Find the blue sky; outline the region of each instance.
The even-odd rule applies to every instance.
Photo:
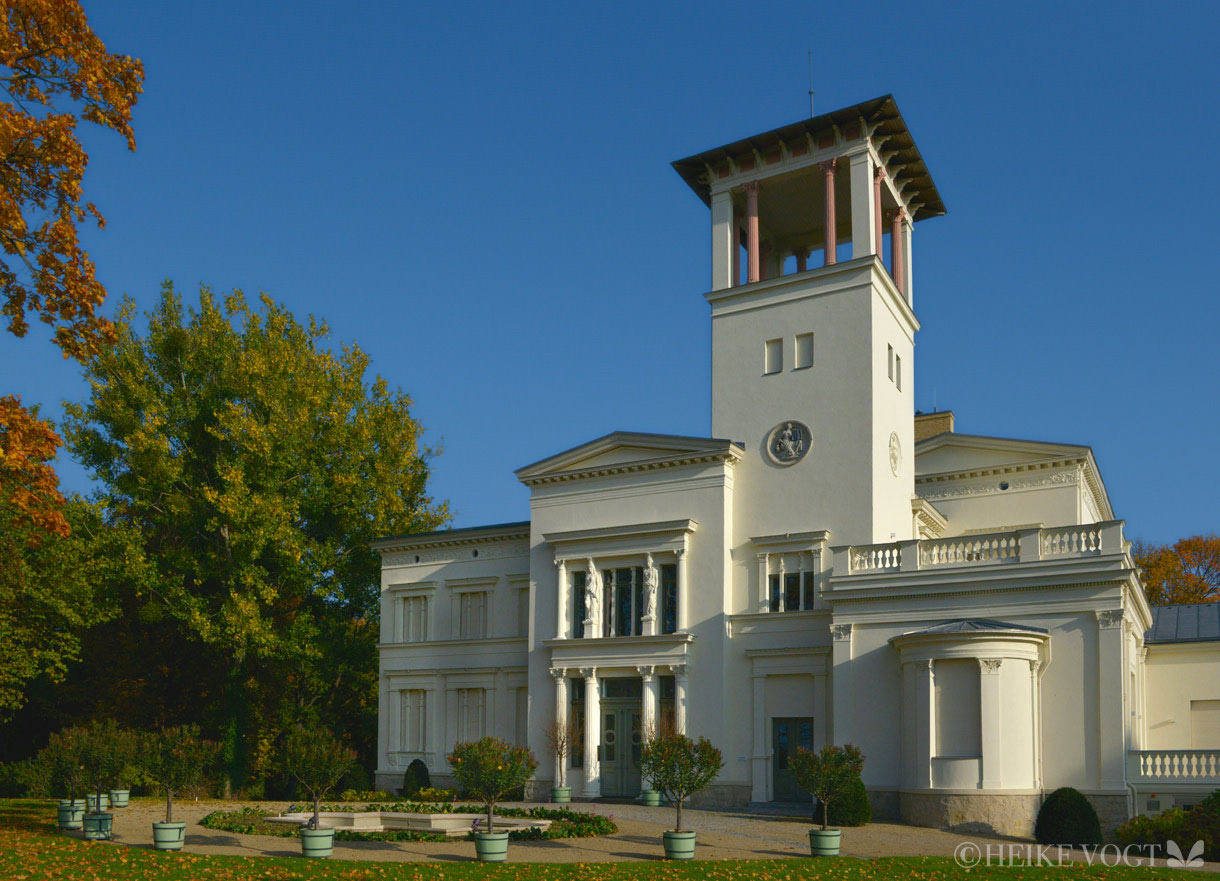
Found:
[[[1210,4],[963,4],[413,3],[85,2],[92,24],[110,47],[144,59],[148,82],[135,116],[138,151],[130,155],[113,133],[88,132],[87,196],[101,207],[109,226],[85,238],[115,305],[123,292],[147,304],[167,277],[181,288],[266,290],[298,313],[325,316],[338,340],[359,342],[380,373],[409,392],[432,441],[445,443],[432,486],[462,526],[525,518],[528,500],[512,469],[615,429],[705,434],[709,426],[708,211],[669,167],[669,161],[807,116],[807,51],[812,47],[819,111],[893,92],[950,212],[915,228],[917,406],[955,409],[959,431],[1092,444],[1127,533],[1159,541],[1219,528],[1220,467],[1217,463],[1220,185],[1211,152],[1220,141],[1220,115],[1214,111],[1220,7]],[[0,385],[57,417],[60,400],[85,394],[79,374],[37,331],[24,341],[0,336]],[[89,479],[73,462],[60,462],[65,486],[84,491]]]

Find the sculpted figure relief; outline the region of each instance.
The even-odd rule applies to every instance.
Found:
[[[585,609],[587,621],[595,622],[599,621],[598,614],[602,590],[601,580],[597,569],[591,557],[587,561],[587,572],[585,582]]]
[[[646,557],[643,573],[643,618],[655,618],[656,601],[659,579],[658,571],[654,563],[651,552]]]

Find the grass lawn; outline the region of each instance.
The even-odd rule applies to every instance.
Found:
[[[277,857],[238,857],[166,853],[108,843],[91,844],[56,830],[54,802],[42,800],[0,800],[0,879],[10,881],[49,881],[53,879],[151,881],[194,881],[199,878],[220,881],[277,881],[281,879],[330,879],[346,881],[365,879],[417,879],[421,881],[463,881],[468,878],[495,881],[679,881],[699,879],[714,881],[800,881],[807,878],[834,881],[951,881],[955,879],[1060,878],[1066,881],[1089,879],[1139,879],[1153,876],[1185,878],[1183,870],[1093,867],[983,867],[967,870],[944,858],[898,858],[867,861],[854,858],[620,863],[482,865],[475,863],[440,862],[433,864],[368,862]]]

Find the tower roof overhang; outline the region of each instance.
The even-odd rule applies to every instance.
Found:
[[[754,161],[754,156],[767,154],[791,143],[817,144],[828,138],[842,137],[850,141],[869,136],[875,141],[884,143],[884,150],[898,180],[909,185],[903,191],[910,193],[913,202],[920,203],[911,220],[917,221],[945,214],[946,209],[928,170],[900,113],[892,95],[886,95],[830,112],[744,139],[673,162],[672,166],[706,205],[711,203],[710,169],[744,158]]]

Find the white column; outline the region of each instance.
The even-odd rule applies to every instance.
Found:
[[[1003,752],[1001,722],[1001,658],[978,658],[980,675],[979,686],[981,722],[981,785],[983,789],[1002,789],[1002,770]]]
[[[911,245],[912,241],[913,221],[910,217],[904,219],[902,227],[902,251],[904,263],[904,294],[909,305],[913,306],[913,292],[912,251]]]
[[[566,725],[568,720],[568,710],[569,704],[567,670],[562,668],[552,668],[550,672],[555,682],[555,699],[554,720],[557,725]],[[556,755],[554,774],[555,786],[564,786],[566,779],[566,762],[563,757]],[[569,750],[573,745],[569,743]]]
[[[877,253],[879,244],[876,240],[877,220],[875,216],[875,208],[873,184],[874,164],[870,155],[866,151],[851,156],[849,162],[849,174],[852,240],[852,258],[856,259]]]
[[[686,548],[677,551],[677,585],[678,603],[676,621],[676,628],[678,632],[687,632],[689,617],[688,611],[689,602],[687,557]]]
[[[584,793],[586,798],[599,798],[601,794],[600,779],[600,764],[598,758],[598,749],[601,737],[600,698],[596,668],[582,668],[581,673],[585,682],[585,748],[584,762],[585,782]]]
[[[642,701],[641,708],[642,722],[642,731],[645,736],[659,734],[659,682],[653,666],[638,666],[637,670],[642,677]]]
[[[671,668],[675,679],[675,692],[674,721],[676,733],[687,734],[687,679],[686,664],[675,665]]]
[[[754,672],[752,682],[752,715],[753,719],[752,732],[751,767],[751,801],[764,802],[769,800],[768,789],[768,773],[771,758],[766,728],[766,674]]]
[[[933,660],[916,662],[916,704],[913,715],[913,722],[916,726],[913,778],[919,788],[930,788],[932,784],[931,771],[931,758],[936,752],[934,666]]]
[[[757,612],[762,613],[767,612],[769,608],[768,590],[769,590],[768,580],[769,572],[769,554],[762,553],[757,555],[758,569],[758,599]]]
[[[783,612],[787,611],[786,576],[786,566],[785,555],[779,554],[779,569],[778,573],[779,591],[779,611]]]
[[[389,714],[389,682],[384,673],[379,677],[378,690],[378,759],[377,764],[378,768],[390,768],[388,753],[392,747],[388,728]]]
[[[389,749],[390,753],[402,752],[403,746],[402,715],[402,707],[403,691],[397,687],[392,687],[389,693],[389,704],[388,708],[389,716],[388,723],[389,735]]]
[[[732,286],[734,282],[731,277],[733,260],[734,234],[734,213],[731,192],[726,190],[711,195],[712,253],[712,277],[711,290],[721,290]]]
[[[566,561],[559,559],[556,563],[557,579],[557,594],[556,605],[557,625],[556,636],[560,639],[565,639],[571,637],[568,625],[569,588],[566,565]]]
[[[1126,675],[1122,649],[1123,631],[1121,610],[1097,611],[1098,627],[1099,715],[1099,784],[1101,789],[1126,789],[1123,703],[1123,682]]]
[[[1041,665],[1041,660],[1030,661],[1032,716],[1033,787],[1038,788],[1042,787],[1041,734],[1041,702],[1039,672]]]

